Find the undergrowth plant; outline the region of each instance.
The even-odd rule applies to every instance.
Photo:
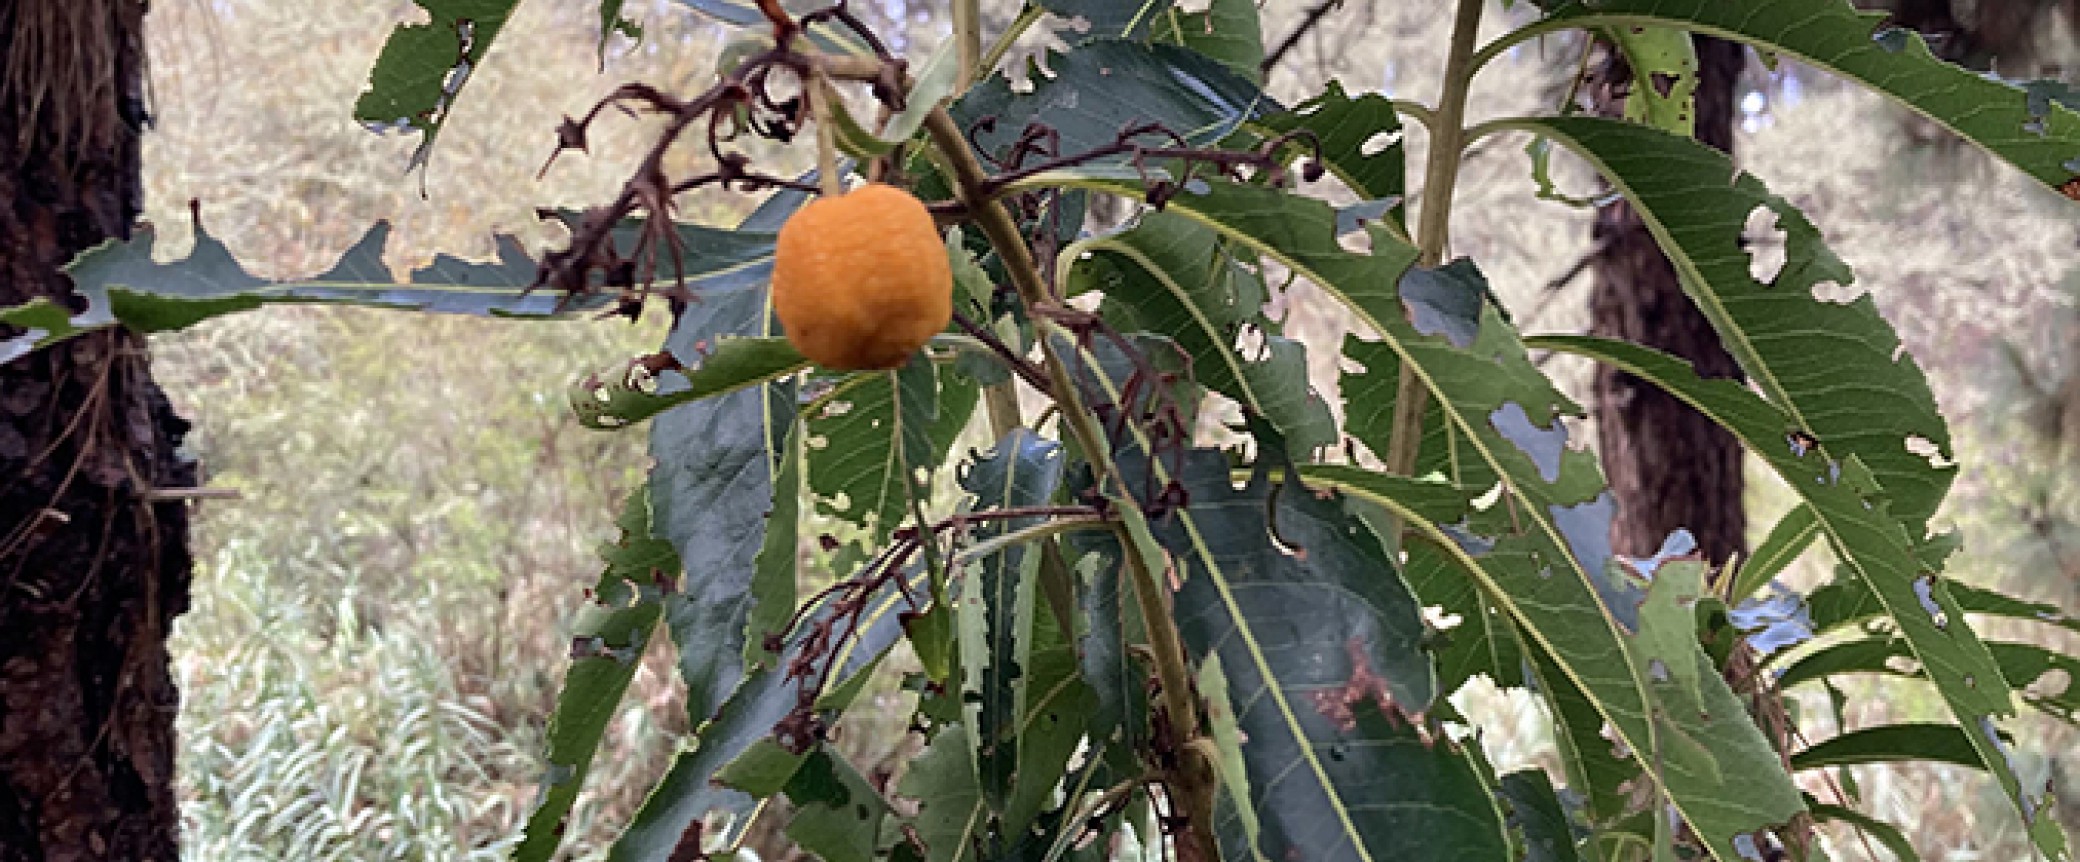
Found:
[[[2080,630],[2066,613],[1945,579],[1956,538],[1928,528],[1954,474],[1948,431],[1921,372],[1868,298],[1832,300],[1854,277],[1797,208],[1688,134],[1696,68],[1688,32],[1728,38],[1879,91],[2080,201],[2080,94],[2053,83],[2012,84],[1941,63],[1920,39],[1836,0],[1550,0],[1531,23],[1478,45],[1482,0],[1458,0],[1442,92],[1429,104],[1327,88],[1296,106],[1267,98],[1256,4],[1039,0],[985,43],[975,2],[954,2],[955,36],[917,66],[895,55],[845,6],[684,0],[743,31],[711,87],[692,93],[632,82],[554,132],[558,151],[581,150],[600,116],[650,114],[657,134],[616,199],[562,218],[571,242],[534,260],[438,261],[398,288],[370,275],[383,237],[376,231],[330,274],[288,284],[251,279],[203,236],[188,261],[153,264],[148,240],[93,251],[73,267],[87,310],[41,305],[0,311],[46,340],[100,324],[162,329],[268,301],[355,301],[544,315],[605,306],[634,317],[662,298],[676,321],[665,348],[573,387],[580,420],[605,429],[649,422],[654,468],[627,505],[572,645],[539,798],[515,858],[549,859],[637,660],[662,632],[676,649],[695,733],[615,845],[613,859],[696,859],[734,850],[763,818],[822,859],[1775,859],[1825,856],[1813,824],[1833,820],[1910,859],[1901,831],[1865,813],[1835,767],[1907,759],[1948,760],[1992,775],[2039,855],[2066,858],[2048,787],[2023,783],[2001,723],[2022,705],[2073,720],[2080,661],[2031,643],[1980,640],[1975,615]],[[1637,209],[1748,381],[1707,380],[1667,354],[1610,339],[1520,333],[1473,261],[1452,257],[1448,231],[1461,158],[1498,136],[1579,157]],[[1663,387],[1731,431],[1800,498],[1750,558],[1713,570],[1676,534],[1662,556],[1638,561],[1609,553],[1611,502],[1594,455],[1572,443],[1564,420],[1582,413],[1533,363],[1534,351],[1585,355]],[[868,180],[909,189],[944,230],[942,243],[878,242],[872,212],[830,224],[806,240],[828,282],[790,286],[870,310],[821,338],[866,339],[914,327],[911,296],[875,312],[882,270],[949,272],[953,322],[892,370],[834,371],[806,361],[776,324],[768,289],[778,233],[804,201]],[[356,112],[366,123],[423,132],[420,165],[513,3],[423,0],[432,22],[399,28]],[[1588,30],[1624,51],[1639,80],[1625,120],[1562,113],[1466,122],[1471,81],[1501,53],[1560,30]],[[1779,694],[1856,673],[1894,673],[1939,695],[1947,721],[1873,726],[1808,741]],[[1497,774],[1447,698],[1476,676],[1534,691],[1551,716],[1562,766]],[[872,765],[849,761],[830,731],[900,649],[915,757]],[[1312,283],[1356,325],[1343,344],[1299,344],[1263,308],[1296,280]],[[676,223],[674,199],[706,186],[769,198],[732,228]],[[816,148],[820,170],[803,179],[763,171],[741,146],[752,137]],[[1064,21],[1063,42],[1015,86],[1000,59],[1031,26]],[[1787,564],[1823,544],[1838,562],[1833,580],[1801,595],[1773,583]],[[1758,278],[1742,237],[1758,218],[1783,234],[1783,266]],[[1341,418],[1306,375],[1309,350],[1339,353]],[[1197,417],[1224,402],[1243,419],[1210,437]],[[1425,164],[1405,164],[1405,120],[1429,136]],[[970,424],[987,426],[987,448],[956,451]],[[951,471],[960,501],[933,499],[935,477]],[[1095,217],[1101,197],[1128,202],[1125,220]],[[603,31],[634,29],[603,2]]]

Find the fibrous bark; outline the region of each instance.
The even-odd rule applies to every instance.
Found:
[[[176,859],[177,813],[173,791],[175,694],[165,643],[171,620],[187,606],[190,568],[186,514],[177,491],[194,485],[195,467],[177,451],[186,428],[151,377],[144,338],[118,329],[78,338],[0,365],[0,861]],[[0,0],[0,307],[40,297],[77,306],[61,267],[77,253],[111,237],[126,237],[140,202],[139,136],[146,120],[143,93],[143,3],[136,0]],[[20,334],[0,326],[0,340]]]

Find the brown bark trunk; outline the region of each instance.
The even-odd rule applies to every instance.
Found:
[[[1612,534],[1614,550],[1637,557],[1654,553],[1673,529],[1689,529],[1707,559],[1720,564],[1744,547],[1742,450],[1732,435],[1649,382],[1602,367],[1595,378],[1596,411],[1603,462],[1619,508]],[[1633,208],[1621,202],[1598,211],[1593,234],[1600,248],[1593,263],[1592,332],[1657,348],[1691,361],[1707,377],[1739,377],[1740,369],[1723,348],[1716,333],[1684,293],[1671,266]],[[1744,49],[1735,43],[1700,36],[1696,121],[1698,139],[1731,153],[1736,85],[1745,61]],[[1591,95],[1600,113],[1622,115],[1625,86],[1631,75],[1615,53],[1600,71]]]
[[[190,562],[184,504],[154,500],[154,491],[193,486],[195,468],[176,451],[185,426],[151,378],[143,337],[105,330],[0,365],[0,861],[176,859],[177,812],[173,792],[175,691],[164,642],[172,619],[187,606]],[[137,0],[0,0],[0,307],[38,296],[76,302],[59,268],[78,252],[106,238],[126,236],[140,200],[139,135],[146,118],[142,84],[142,3]],[[0,326],[0,340],[20,334]]]

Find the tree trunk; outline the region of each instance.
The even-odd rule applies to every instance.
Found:
[[[1635,556],[1652,555],[1673,529],[1689,529],[1707,560],[1721,564],[1744,547],[1742,451],[1734,436],[1647,381],[1604,367],[1598,370],[1594,390],[1602,458],[1618,507],[1612,535],[1614,551]],[[1599,247],[1593,263],[1592,332],[1660,349],[1690,361],[1707,377],[1740,377],[1738,365],[1724,350],[1715,331],[1683,292],[1675,273],[1631,205],[1622,202],[1599,210],[1592,233]],[[1697,91],[1696,134],[1706,144],[1731,152],[1736,84],[1745,63],[1745,49],[1736,43],[1699,36],[1700,81]],[[1590,93],[1599,114],[1620,115],[1631,74],[1615,51],[1600,70]]]
[[[150,375],[144,338],[112,329],[75,339],[0,366],[0,860],[176,860],[178,818],[173,792],[175,692],[164,643],[172,618],[187,606],[190,563],[185,506],[164,493],[194,485],[195,467],[176,450],[186,429]],[[141,200],[139,135],[144,124],[142,21],[146,5],[138,0],[0,0],[0,307],[39,297],[77,305],[60,267],[78,252],[109,237],[126,237]],[[0,326],[0,341],[21,334]]]

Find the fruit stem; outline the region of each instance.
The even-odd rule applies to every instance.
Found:
[[[1197,759],[1189,742],[1200,734],[1191,672],[1169,604],[1167,585],[1159,580],[1168,569],[1166,556],[1156,544],[1140,509],[1130,503],[1119,507],[1113,526],[1144,622],[1177,749],[1188,761]],[[955,192],[997,252],[1012,283],[1029,312],[1055,303],[1024,238],[1007,208],[987,195],[987,174],[955,121],[943,106],[933,109],[925,124],[934,144],[953,174]],[[1115,484],[1116,470],[1107,441],[1058,354],[1053,336],[1038,338],[1061,421],[1091,465],[1095,487],[1104,489]],[[1218,859],[1211,823],[1217,782],[1206,779],[1214,773],[1203,764],[1187,763],[1172,774],[1170,787],[1189,816],[1189,832],[1179,838],[1197,845],[1183,858]],[[1046,318],[1032,312],[1035,322]]]
[[[808,100],[817,135],[817,158],[819,185],[823,195],[834,198],[843,194],[844,186],[837,167],[835,131],[832,124],[833,110],[830,102],[837,97],[834,90],[819,62],[812,70],[810,80],[804,94]]]

